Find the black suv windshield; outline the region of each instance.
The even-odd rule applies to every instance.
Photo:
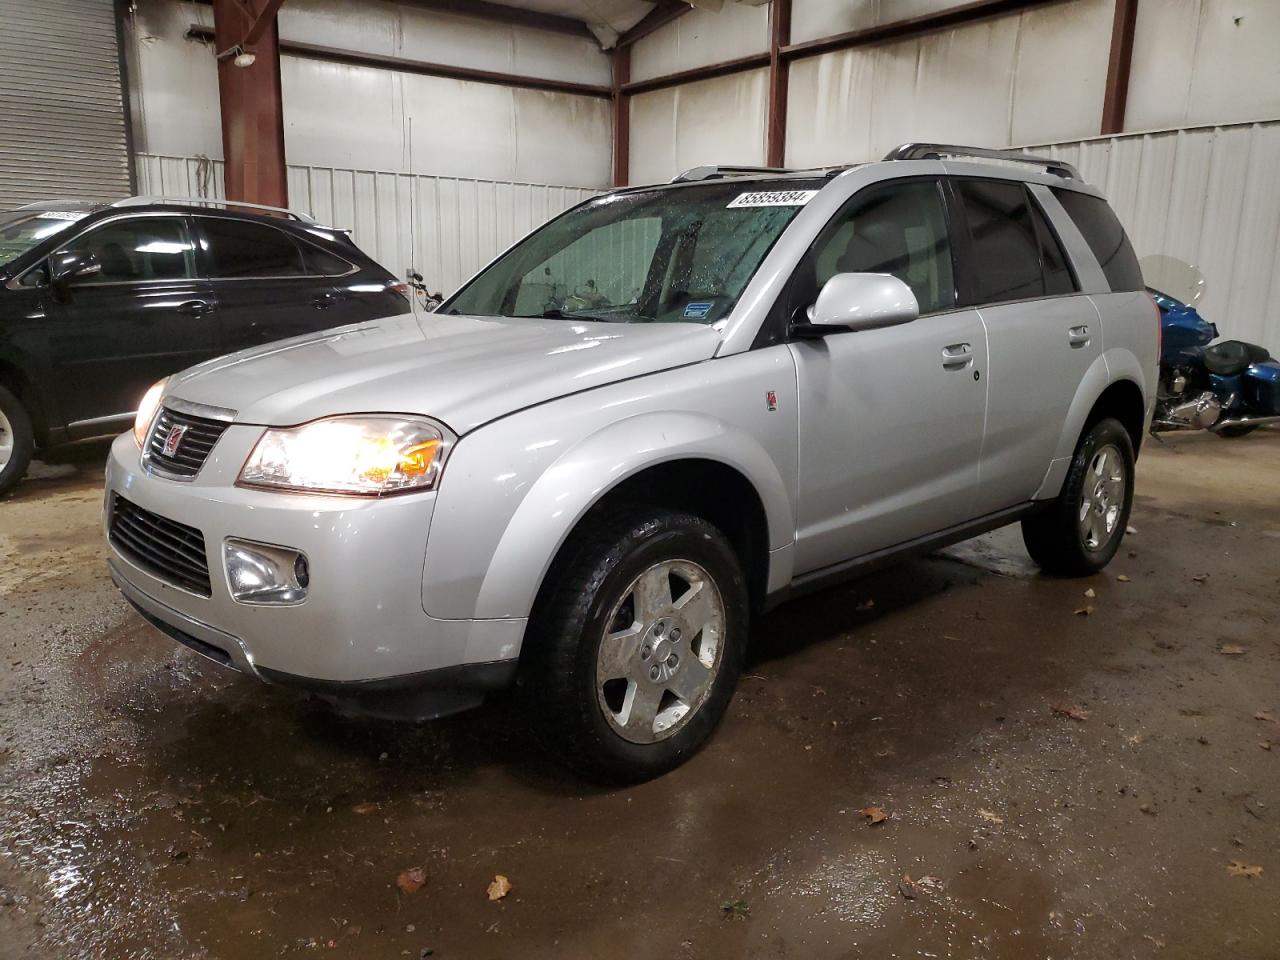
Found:
[[[530,235],[441,306],[444,313],[513,317],[541,317],[618,322],[692,322],[712,324],[728,315],[762,260],[788,224],[825,183],[819,179],[765,181],[720,180],[697,185],[604,196],[574,209]]]
[[[0,214],[0,268],[28,251],[48,237],[65,230],[87,215],[87,211],[70,211],[52,210],[37,211],[23,210]]]

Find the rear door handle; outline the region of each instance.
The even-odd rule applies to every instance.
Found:
[[[339,295],[334,293],[326,293],[319,296],[313,301],[313,305],[319,309],[326,309],[341,302],[345,297]]]
[[[973,361],[973,351],[970,343],[959,343],[946,346],[942,351],[942,364],[945,369],[959,369],[967,366]]]
[[[1077,348],[1087,346],[1091,341],[1090,331],[1088,325],[1082,325],[1070,328],[1069,332],[1069,343],[1073,348]]]
[[[186,301],[180,304],[176,308],[177,312],[187,315],[196,316],[202,315],[210,311],[212,307],[210,303],[199,299]]]

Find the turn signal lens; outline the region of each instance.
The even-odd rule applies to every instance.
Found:
[[[135,418],[133,429],[134,438],[140,448],[144,446],[146,438],[158,409],[168,378],[152,385],[146,392],[140,402]]]
[[[330,494],[376,495],[434,488],[452,439],[441,426],[427,420],[372,417],[342,417],[312,422],[296,428],[266,430],[240,473],[240,484]]]

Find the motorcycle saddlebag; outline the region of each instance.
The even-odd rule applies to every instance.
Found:
[[[1280,415],[1280,361],[1270,360],[1265,362],[1252,364],[1244,373],[1244,393],[1248,405],[1268,415]]]

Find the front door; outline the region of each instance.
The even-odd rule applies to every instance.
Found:
[[[846,272],[889,273],[905,281],[915,294],[922,316],[904,325],[792,342],[798,377],[799,475],[796,573],[806,573],[916,539],[973,518],[986,404],[987,343],[983,322],[974,309],[957,309],[946,213],[938,182],[924,179],[888,183],[860,191],[824,230],[796,273],[789,307],[802,310],[831,275]]]
[[[50,392],[56,397],[63,421],[71,425],[72,436],[95,434],[95,422],[130,415],[151,383],[219,353],[218,331],[207,284],[196,276],[192,241],[183,215],[130,216],[105,222],[70,242],[63,250],[93,253],[101,267],[100,273],[74,280],[61,297],[47,286],[42,292],[44,336],[55,382]]]

